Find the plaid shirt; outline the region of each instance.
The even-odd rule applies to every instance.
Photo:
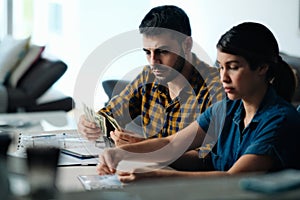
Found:
[[[164,137],[175,133],[187,126],[196,119],[196,117],[213,103],[222,99],[225,97],[222,86],[219,79],[219,73],[217,68],[211,67],[201,61],[193,54],[193,65],[194,67],[184,87],[178,96],[172,99],[170,98],[168,87],[159,83],[152,72],[150,66],[145,66],[140,74],[118,95],[111,99],[107,106],[99,111],[104,112],[114,117],[123,128],[124,126],[138,116],[141,115],[141,121],[144,138],[157,137]]]

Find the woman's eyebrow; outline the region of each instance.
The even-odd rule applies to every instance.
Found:
[[[230,61],[226,61],[225,64],[230,64],[234,63],[238,64],[241,62],[237,60],[228,60]],[[217,64],[221,64],[220,63],[217,59],[216,62]]]

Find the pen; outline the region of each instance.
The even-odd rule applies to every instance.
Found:
[[[43,135],[37,135],[31,137],[33,138],[45,138],[49,137],[56,136],[55,134],[47,134]]]

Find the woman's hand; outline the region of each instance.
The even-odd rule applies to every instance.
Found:
[[[117,172],[119,180],[124,183],[128,183],[131,182],[145,179],[149,178],[153,178],[157,177],[159,172],[156,172],[158,171],[152,169],[152,171],[144,170],[140,169],[136,169],[132,172],[127,172],[119,171]]]
[[[109,149],[105,149],[102,154],[99,155],[99,163],[97,166],[97,171],[99,175],[112,174],[113,174],[116,172],[116,168],[119,162],[125,158],[125,154],[126,152],[120,149],[116,148],[107,148]]]

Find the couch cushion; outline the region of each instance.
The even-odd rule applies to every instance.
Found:
[[[27,71],[17,84],[17,88],[22,90],[35,99],[39,97],[45,92],[64,74],[67,69],[67,65],[63,62],[59,60],[53,61],[55,60],[50,60],[42,58],[41,58],[31,66],[29,71]]]
[[[36,105],[36,100],[46,91],[64,74],[67,69],[67,65],[63,62],[59,60],[53,61],[55,60],[50,60],[43,58],[39,58],[22,77],[19,81],[16,88],[7,87],[8,99],[9,104],[8,107],[8,112],[15,112],[19,108],[26,108],[31,107]]]
[[[5,86],[0,84],[0,113],[3,113],[7,111],[8,99],[7,91]]]
[[[17,40],[11,37],[12,36],[6,36],[0,44],[0,83],[3,84],[10,73],[14,68],[19,61],[23,58],[27,51],[28,45],[30,38],[23,39]]]
[[[33,64],[35,62],[39,59],[41,55],[45,48],[45,46],[43,46],[31,45],[28,51],[25,56],[15,68],[12,72],[10,77],[8,81],[8,84],[12,87],[16,87],[18,82],[20,79],[24,74]]]

